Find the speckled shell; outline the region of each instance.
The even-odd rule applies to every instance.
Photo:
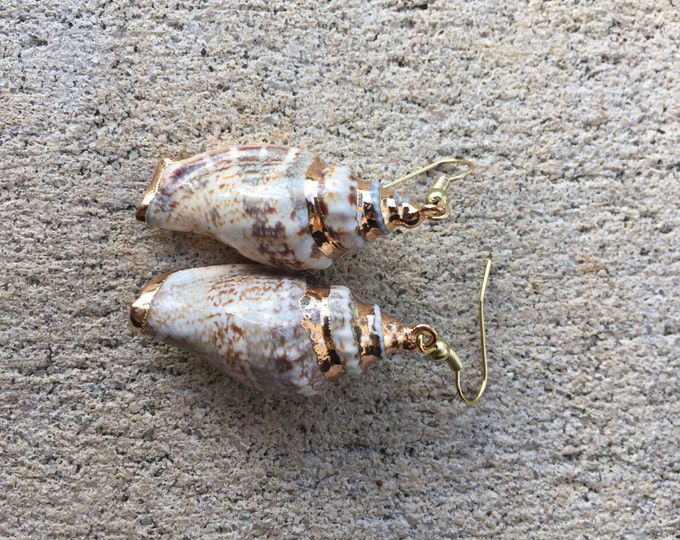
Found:
[[[160,164],[137,212],[137,219],[147,225],[178,231],[206,234],[232,247],[251,260],[273,266],[292,269],[324,269],[331,265],[334,259],[348,251],[366,248],[375,237],[388,233],[397,226],[414,226],[421,221],[417,207],[381,189],[377,182],[362,182],[345,166],[329,166],[314,156],[295,148],[272,146],[240,146],[207,152],[179,161],[164,160]]]
[[[400,348],[406,350],[414,348],[416,342],[409,337],[409,328],[390,317],[383,316],[378,307],[357,302],[346,287],[310,288],[305,277],[287,274],[253,265],[224,265],[178,271],[155,278],[145,288],[131,309],[131,323],[133,327],[182,348],[199,353],[217,367],[242,383],[268,392],[311,395],[320,391],[332,380],[345,373],[360,374],[373,361]]]

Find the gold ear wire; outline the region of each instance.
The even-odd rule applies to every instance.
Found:
[[[469,405],[477,403],[482,396],[487,386],[488,376],[488,370],[486,338],[484,315],[484,299],[491,269],[492,262],[490,258],[486,263],[485,270],[479,295],[478,312],[479,316],[482,365],[482,382],[476,395],[472,398],[468,398],[463,391],[461,382],[462,362],[458,355],[447,342],[439,338],[435,330],[428,325],[419,325],[414,328],[419,349],[433,360],[439,362],[445,361],[455,373],[455,382],[458,393],[463,402]]]
[[[423,207],[423,211],[428,218],[435,220],[441,220],[449,218],[451,213],[446,193],[451,183],[462,179],[472,173],[475,167],[473,163],[465,159],[453,158],[444,158],[435,162],[429,164],[419,169],[396,180],[383,184],[383,188],[390,189],[401,184],[409,179],[446,164],[454,164],[465,165],[467,169],[453,176],[442,175],[436,181],[425,197],[425,203]]]

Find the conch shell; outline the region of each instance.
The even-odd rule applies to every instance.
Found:
[[[348,167],[327,165],[318,158],[295,148],[275,146],[236,146],[207,152],[176,162],[168,159],[161,161],[136,213],[137,220],[148,225],[165,229],[209,235],[235,249],[247,258],[267,265],[291,269],[326,269],[337,258],[348,251],[366,248],[377,237],[388,234],[397,227],[415,227],[427,217],[420,206],[400,199],[398,195],[382,188],[379,183],[362,181]]]
[[[308,278],[254,265],[223,265],[177,271],[158,276],[147,284],[131,308],[130,321],[133,328],[185,349],[199,353],[217,367],[242,383],[268,392],[311,395],[322,391],[327,384],[346,373],[360,375],[371,363],[398,350],[413,350],[417,348],[417,330],[381,313],[379,306],[358,302],[345,286],[316,287],[308,282]]]

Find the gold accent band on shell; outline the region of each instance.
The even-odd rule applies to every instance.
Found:
[[[163,158],[158,164],[156,168],[151,182],[146,189],[142,201],[136,210],[135,217],[138,222],[147,225],[147,218],[150,205],[157,193],[164,170],[174,162],[171,158]]]
[[[323,254],[332,259],[336,259],[348,251],[348,250],[335,240],[330,232],[327,228],[324,222],[325,214],[323,210],[322,194],[323,190],[323,178],[313,180],[305,179],[304,186],[309,222],[309,229],[312,237],[318,248]]]
[[[157,292],[169,275],[175,272],[173,270],[154,277],[145,285],[137,299],[131,306],[129,316],[129,324],[132,329],[139,332],[144,332],[146,322],[152,303]]]
[[[331,334],[330,323],[331,317],[329,303],[329,298],[330,289],[320,289],[312,290],[308,289],[300,300],[300,307],[303,314],[302,326],[308,331],[317,360],[319,368],[327,380],[335,380],[344,374],[346,370],[337,352],[334,340]]]

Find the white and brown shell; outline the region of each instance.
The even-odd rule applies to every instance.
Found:
[[[273,146],[237,146],[203,153],[180,161],[165,159],[160,163],[136,213],[137,220],[148,225],[170,230],[206,234],[232,247],[248,258],[268,265],[293,269],[324,269],[345,252],[366,247],[378,236],[388,234],[397,227],[414,227],[424,220],[420,207],[380,187],[379,183],[361,181],[348,167],[327,165],[319,159],[296,148]]]
[[[305,276],[292,275],[254,265],[223,265],[177,271],[159,276],[149,282],[131,308],[130,321],[133,328],[185,349],[199,353],[217,367],[242,383],[268,392],[311,395],[321,391],[327,383],[346,373],[354,375],[362,373],[370,363],[398,350],[412,350],[416,348],[415,329],[381,313],[380,307],[357,302],[346,287],[317,288],[309,285]]]

